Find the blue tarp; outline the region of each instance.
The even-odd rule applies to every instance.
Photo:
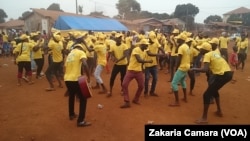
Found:
[[[89,17],[71,16],[59,16],[56,22],[55,23],[54,28],[58,29],[59,30],[83,30],[88,31],[88,30],[104,32],[117,31],[126,31],[128,30],[127,27],[122,24],[118,21],[114,19],[108,18],[97,18]]]

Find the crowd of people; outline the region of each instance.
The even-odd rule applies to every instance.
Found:
[[[7,35],[3,32],[1,35],[1,48],[6,55],[12,54],[14,58],[14,62],[17,66],[17,85],[21,87],[23,78],[31,85],[35,83],[32,74],[34,64],[36,69],[36,79],[41,79],[45,74],[49,87],[44,91],[55,91],[56,88],[54,84],[56,79],[59,89],[66,85],[67,91],[66,95],[69,97],[69,117],[71,121],[78,116],[74,111],[74,100],[76,96],[80,101],[80,109],[77,122],[77,126],[82,127],[92,125],[85,120],[85,116],[87,100],[83,95],[78,82],[78,78],[84,74],[87,78],[88,83],[93,75],[95,82],[93,89],[100,89],[99,94],[106,94],[108,98],[113,96],[113,87],[119,87],[123,96],[125,102],[119,108],[130,108],[132,103],[140,106],[140,97],[143,92],[145,97],[152,96],[156,97],[160,96],[156,93],[158,77],[158,71],[166,68],[166,73],[170,73],[170,88],[169,93],[173,93],[174,97],[174,102],[168,105],[174,108],[180,106],[179,95],[180,93],[178,85],[182,87],[183,101],[187,103],[187,94],[194,95],[193,91],[197,76],[202,72],[206,74],[208,86],[204,91],[203,98],[204,110],[201,118],[196,121],[196,123],[207,123],[207,114],[209,106],[215,100],[217,107],[216,115],[221,117],[223,114],[220,105],[219,91],[223,86],[229,82],[235,83],[237,81],[233,74],[238,70],[244,70],[248,49],[248,39],[246,34],[242,32],[241,36],[231,40],[226,32],[222,32],[220,37],[211,37],[201,32],[196,35],[187,31],[181,31],[176,28],[169,34],[163,33],[156,29],[148,32],[140,31],[139,33],[135,31],[119,32],[113,31],[109,33],[86,31],[70,31],[64,37],[60,31],[53,29],[50,36],[40,32],[24,33],[9,41]],[[137,83],[137,88],[131,101],[129,91],[129,84],[134,78]],[[112,68],[109,82],[105,82],[101,75],[103,71],[109,72],[109,66],[111,60],[112,62]],[[115,86],[114,82],[118,74],[120,74],[120,84]],[[186,77],[190,77],[190,86],[187,91]],[[45,56],[47,56],[48,64],[45,70],[44,65]],[[234,42],[234,46],[229,49],[229,42]]]

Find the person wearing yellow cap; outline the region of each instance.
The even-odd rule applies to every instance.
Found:
[[[245,33],[243,33],[242,32],[241,37],[240,41],[237,43],[238,51],[238,58],[239,60],[238,67],[242,66],[241,67],[241,71],[243,71],[245,66],[245,62],[247,57],[248,46],[249,42],[248,44],[248,39],[246,37]]]
[[[8,57],[10,54],[10,48],[8,38],[10,37],[3,31],[2,30],[2,34],[3,46],[2,44],[4,56]]]
[[[148,47],[149,43],[147,39],[143,39],[138,43],[138,47],[135,47],[132,51],[130,58],[129,64],[127,68],[127,71],[122,84],[122,88],[124,97],[124,104],[119,107],[122,108],[129,108],[130,106],[130,100],[128,88],[129,85],[132,80],[135,79],[137,83],[138,87],[135,93],[135,95],[132,101],[135,104],[140,104],[139,101],[139,99],[143,90],[144,86],[144,82],[143,65],[145,63],[151,63],[154,61],[152,60],[145,60],[146,54],[145,50],[146,51]]]
[[[44,90],[49,91],[54,91],[55,89],[52,78],[53,78],[54,74],[58,82],[58,87],[62,88],[63,86],[63,85],[61,81],[61,69],[63,61],[63,53],[62,55],[63,48],[63,44],[61,40],[61,35],[59,33],[55,32],[53,35],[52,40],[49,41],[48,46],[49,51],[51,51],[52,55],[52,61],[49,65],[45,73],[46,75],[47,80],[49,83],[49,87]]]
[[[164,56],[165,52],[158,41],[156,35],[154,31],[151,31],[148,36],[149,37],[149,41],[148,50],[150,51],[147,51],[146,60],[153,60],[153,62],[151,63],[146,63],[145,66],[145,77],[144,92],[144,96],[147,97],[148,95],[153,96],[159,96],[155,92],[156,87],[158,78],[158,59],[160,56]],[[150,74],[152,77],[152,84],[150,88],[149,88],[149,84]],[[161,52],[161,54],[157,53],[160,52]],[[150,89],[150,92],[149,90]]]
[[[204,93],[203,94],[203,110],[202,117],[194,122],[198,124],[207,123],[208,123],[207,116],[209,107],[211,100],[211,98],[214,98],[216,103],[217,109],[216,113],[215,111],[216,116],[222,117],[223,115],[220,105],[220,101],[219,90],[232,79],[233,75],[233,73],[231,70],[229,65],[219,52],[214,49],[211,52],[211,45],[203,44],[201,47],[200,51],[204,56],[203,62],[204,64],[202,68],[193,68],[189,70],[193,71],[206,72],[211,71],[211,76],[209,76],[208,86]]]
[[[106,57],[107,53],[107,48],[105,44],[105,40],[106,36],[104,34],[100,33],[98,36],[98,43],[92,48],[89,47],[85,41],[85,39],[83,43],[86,47],[86,49],[90,52],[95,51],[97,56],[97,65],[94,72],[94,76],[96,80],[96,85],[92,88],[95,89],[99,89],[101,85],[102,91],[99,92],[99,94],[105,94],[107,93],[107,89],[101,76],[101,74],[103,70],[107,63]]]
[[[179,35],[179,31],[178,29],[174,29],[172,32],[171,36],[170,37],[171,44],[170,51],[171,49],[170,60],[170,78],[169,82],[171,82],[173,78],[175,72],[177,68],[177,59],[178,55],[177,50],[177,45],[175,37],[178,35]]]
[[[44,39],[40,37],[41,36],[36,33],[34,33],[33,35],[32,33],[31,40],[32,42],[34,47],[33,48],[32,52],[33,58],[37,67],[36,72],[36,78],[39,79],[42,77],[41,73],[43,68],[44,62],[43,51]]]
[[[178,88],[178,84],[180,83],[183,90],[183,94],[184,96],[183,100],[186,102],[187,102],[186,89],[186,77],[187,73],[190,68],[190,51],[189,46],[184,42],[187,40],[187,36],[184,34],[182,33],[175,37],[177,39],[178,49],[177,66],[177,70],[174,75],[173,79],[171,83],[172,89],[174,93],[175,101],[174,103],[168,105],[174,107],[174,106],[178,106],[180,105],[179,100]]]
[[[122,84],[124,77],[126,73],[128,62],[127,58],[128,54],[128,49],[129,49],[127,45],[122,42],[122,34],[118,33],[117,33],[115,37],[115,44],[110,45],[109,54],[112,56],[114,63],[111,74],[110,79],[110,85],[109,83],[110,89],[108,93],[107,97],[111,97],[112,96],[112,92],[116,76],[120,73],[120,83],[122,87]],[[121,92],[123,92],[122,90]]]
[[[29,41],[28,38],[29,38],[26,34],[22,34],[20,37],[21,42],[19,43],[14,51],[14,61],[15,59],[14,63],[17,63],[18,67],[18,74],[17,76],[18,80],[18,84],[16,85],[20,86],[21,85],[21,81],[23,73],[23,69],[25,69],[26,74],[25,74],[28,78],[28,82],[29,84],[33,84],[34,82],[32,80],[31,60],[31,56],[30,54],[32,50],[33,46]],[[18,62],[16,62],[16,60],[18,57]]]
[[[228,46],[230,39],[228,38],[228,34],[226,32],[222,32],[221,36],[219,38],[219,47],[221,54],[225,59],[228,63]]]
[[[89,126],[92,124],[91,123],[86,121],[85,118],[87,102],[87,98],[83,96],[83,95],[78,82],[78,78],[84,73],[80,71],[84,71],[86,75],[87,79],[86,83],[90,83],[90,75],[87,63],[87,58],[86,53],[82,50],[83,46],[80,44],[75,44],[72,48],[71,52],[70,52],[66,58],[64,66],[65,68],[64,81],[68,91],[69,95],[68,105],[69,119],[72,120],[77,117],[77,116],[74,111],[75,97],[77,96],[79,99],[79,115],[77,121],[77,127],[84,127]]]

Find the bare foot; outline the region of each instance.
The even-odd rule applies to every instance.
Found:
[[[168,105],[171,107],[179,107],[180,106],[179,102],[176,102]]]
[[[207,119],[204,119],[203,118],[196,120],[195,123],[198,124],[207,124],[208,123]]]

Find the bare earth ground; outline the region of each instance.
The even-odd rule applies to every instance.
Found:
[[[68,117],[68,98],[63,96],[66,88],[57,88],[56,91],[46,92],[44,89],[48,87],[47,79],[35,80],[35,85],[28,85],[25,81],[21,87],[16,86],[16,77],[17,67],[13,63],[12,58],[0,58],[0,140],[3,141],[28,141],[32,140],[41,141],[116,141],[140,141],[144,140],[144,125],[151,121],[155,124],[195,124],[194,121],[201,117],[203,107],[202,99],[202,95],[207,85],[205,74],[196,77],[196,85],[194,90],[195,96],[188,96],[188,103],[181,102],[181,106],[172,108],[167,105],[174,101],[174,96],[168,93],[170,89],[169,74],[165,74],[166,70],[159,71],[159,78],[156,92],[160,97],[152,97],[146,98],[142,95],[140,100],[141,104],[140,106],[132,104],[132,107],[127,109],[120,109],[119,107],[123,102],[123,98],[120,94],[120,87],[119,76],[117,77],[114,90],[114,96],[106,99],[106,95],[102,95],[98,94],[98,90],[93,90],[93,97],[88,100],[86,120],[92,122],[92,127],[76,128],[76,120],[70,121]],[[224,117],[220,118],[213,115],[216,109],[215,104],[211,104],[208,116],[209,124],[250,124],[250,91],[250,79],[246,80],[250,74],[250,60],[248,56],[244,72],[238,71],[235,74],[238,81],[234,84],[228,83],[220,90],[221,102]],[[133,97],[136,89],[136,82],[133,80],[130,85],[130,96]],[[107,87],[108,86],[110,74],[106,74],[104,70],[102,75]],[[75,110],[78,114],[78,102],[76,102]],[[105,107],[98,109],[97,104],[101,104]],[[180,91],[180,96],[182,99],[182,91]],[[189,86],[189,77],[187,81]],[[44,70],[47,70],[45,65]]]

